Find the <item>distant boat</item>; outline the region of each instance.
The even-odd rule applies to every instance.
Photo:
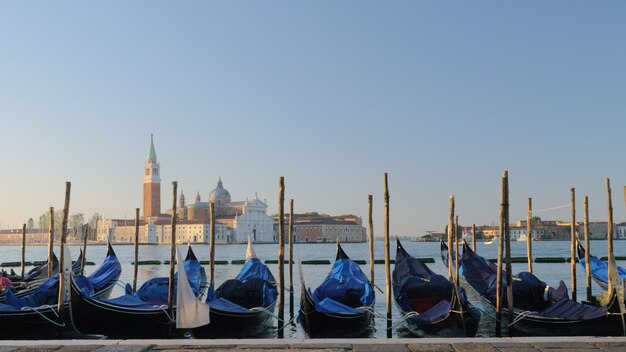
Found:
[[[489,245],[493,244],[497,244],[498,242],[498,237],[495,237],[490,240],[485,242],[485,244]]]
[[[525,242],[527,241],[527,235],[525,234],[521,234],[516,240],[516,241]]]

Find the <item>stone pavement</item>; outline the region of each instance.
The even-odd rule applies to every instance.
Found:
[[[180,351],[203,352],[239,351],[244,352],[292,351],[313,352],[322,351],[335,352],[366,352],[373,351],[396,352],[427,352],[431,351],[454,352],[491,352],[562,352],[566,351],[601,352],[626,352],[626,337],[528,337],[524,338],[441,338],[409,339],[400,338],[388,339],[287,339],[283,340],[273,339],[239,340],[46,340],[24,341],[0,341],[0,352],[36,351],[79,352],[95,351],[100,352],[116,352],[120,351],[141,352],[176,352]]]

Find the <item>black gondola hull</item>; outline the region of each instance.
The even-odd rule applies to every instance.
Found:
[[[309,294],[305,286],[302,289],[300,315],[300,322],[308,336],[312,338],[344,338],[367,337],[372,331],[373,313],[368,310],[358,314],[326,314],[316,311],[313,299]]]
[[[612,309],[608,311],[615,313],[604,317],[588,320],[571,320],[543,317],[535,315],[529,315],[520,317],[520,312],[516,311],[514,313],[513,336],[623,336],[621,316]],[[495,316],[495,308],[486,298],[480,297],[484,307],[491,313],[490,316]],[[502,311],[503,325],[503,334],[507,333],[507,323],[508,311],[505,307]]]
[[[275,307],[275,301],[271,306],[266,309],[269,311],[237,312],[221,310],[216,308],[210,308],[210,323],[204,326],[192,329],[193,337],[200,338],[244,338],[265,337],[269,338],[275,331],[269,328],[272,324],[272,315],[268,312],[273,312]]]
[[[45,339],[58,338],[62,337],[63,331],[62,327],[67,325],[61,321],[56,311],[58,306],[37,307],[37,313],[33,310],[12,311],[4,312],[0,311],[0,339]]]
[[[424,324],[419,322],[414,319],[409,318],[404,321],[404,324],[407,330],[417,337],[474,337],[477,333],[480,320],[475,318],[468,311],[463,314],[452,312],[441,319],[431,324]],[[395,304],[403,316],[409,313],[402,310],[399,305]]]

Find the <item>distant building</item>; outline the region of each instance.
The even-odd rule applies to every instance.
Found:
[[[367,242],[366,231],[362,225],[362,221],[360,217],[354,215],[338,216],[330,216],[314,214],[294,214],[293,228],[294,238],[294,242],[315,242],[319,243],[340,241],[341,242]],[[288,231],[288,214],[285,223],[285,230]]]
[[[178,202],[176,234],[177,243],[191,242],[196,243],[208,243],[210,234],[210,203],[214,204],[215,218],[215,242],[239,243],[244,242],[249,238],[255,242],[275,242],[277,237],[275,230],[275,221],[272,217],[267,215],[267,206],[265,202],[258,199],[256,193],[253,200],[237,201],[232,201],[230,194],[224,187],[220,177],[215,189],[210,192],[208,202],[203,202],[198,191],[195,202],[186,205],[185,195],[181,192]],[[157,159],[152,135],[149,152],[144,164],[143,191],[143,216],[139,224],[139,241],[143,243],[162,243],[171,241],[171,225],[173,209],[161,214],[160,164]],[[105,218],[98,221],[96,238],[100,241],[125,242],[134,242],[135,228],[134,220]]]

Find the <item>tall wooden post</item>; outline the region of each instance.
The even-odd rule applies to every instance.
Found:
[[[454,274],[455,276],[455,284],[458,290],[460,284],[459,277],[459,269],[460,271],[459,264],[459,234],[458,215],[456,215],[455,218],[455,223],[454,240],[455,252],[454,256],[455,256],[454,260],[455,270]]]
[[[586,195],[584,198],[584,230],[585,252],[585,263],[586,283],[586,287],[587,301],[591,301],[592,299],[591,274],[590,271],[590,262],[589,264],[590,256],[589,229],[588,212],[588,198]]]
[[[570,229],[571,235],[570,242],[571,270],[571,279],[572,283],[571,287],[572,293],[572,300],[575,301],[577,300],[577,292],[576,269],[576,221],[575,198],[575,188],[570,188],[571,198],[571,224]]]
[[[454,230],[454,219],[455,203],[454,196],[450,194],[449,201],[449,221],[447,231],[448,241],[447,239],[448,253],[448,267],[449,281],[454,283],[453,269],[452,246],[453,244],[452,239]]]
[[[528,270],[531,274],[533,272],[533,268],[532,265],[533,261],[532,256],[532,198],[529,197],[528,200],[527,223],[527,254]]]
[[[369,241],[370,273],[370,282],[373,287],[374,283],[374,238],[373,219],[372,215],[373,209],[373,196],[368,194],[368,228],[369,232],[368,237]]]
[[[608,210],[607,235],[607,239],[608,249],[607,256],[610,256],[613,252],[613,212],[611,191],[610,180],[608,177],[606,180],[607,208]],[[610,297],[612,297],[615,288],[613,286],[610,273],[611,272],[609,269],[608,292]]]
[[[88,225],[84,223],[83,228],[83,251],[82,249],[83,254],[81,260],[81,275],[84,275],[84,269],[86,261],[86,252],[88,233]]]
[[[136,208],[135,211],[135,225],[134,248],[134,262],[133,285],[133,292],[136,292],[137,288],[138,263],[138,257],[139,235],[139,216],[140,208]]]
[[[504,237],[506,249],[506,260],[505,264],[507,289],[508,319],[509,326],[508,331],[509,336],[512,336],[513,329],[511,325],[513,321],[514,309],[512,279],[511,254],[510,244],[509,215],[509,186],[508,171],[505,171],[505,193],[504,214],[505,221],[504,224]]]
[[[386,301],[387,323],[387,337],[391,338],[392,333],[391,328],[392,311],[391,310],[391,281],[390,258],[390,248],[389,215],[390,211],[388,181],[388,174],[384,172],[384,210],[385,214],[384,225],[385,257],[386,285]]]
[[[288,238],[289,263],[289,287],[290,297],[289,302],[290,316],[290,320],[294,315],[294,305],[293,282],[293,227],[294,207],[294,203],[293,199],[290,199],[290,210]]]
[[[50,217],[49,241],[48,242],[48,276],[49,278],[53,276],[53,259],[54,253],[53,255],[54,237],[54,208],[50,207],[49,209]]]
[[[23,278],[25,274],[25,258],[26,238],[26,224],[23,224],[22,231],[22,235],[21,254],[21,277]]]
[[[209,284],[211,289],[214,289],[214,276],[215,254],[215,233],[216,229],[215,218],[215,206],[214,202],[210,202],[209,206],[210,228],[210,235],[209,239],[210,251],[209,272],[210,276],[210,280]]]
[[[504,237],[506,219],[505,214],[505,206],[506,200],[505,200],[507,171],[505,171],[501,181],[501,193],[500,214],[499,235],[498,248],[497,267],[496,290],[496,336],[501,338],[501,328],[502,306],[502,266],[504,250],[505,235]]]
[[[175,272],[176,250],[176,235],[177,213],[177,206],[176,202],[177,198],[177,181],[173,181],[172,184],[173,188],[172,207],[171,233],[170,248],[170,267],[169,280],[168,303],[167,310],[170,317],[172,317],[173,311],[173,306],[175,286],[174,279]]]
[[[279,288],[278,301],[278,329],[277,334],[280,339],[284,337],[284,259],[284,177],[279,177],[279,204],[278,247],[278,284]]]
[[[475,253],[476,251],[476,229],[475,224],[472,224],[472,248]]]
[[[66,242],[67,232],[67,226],[69,210],[70,197],[71,183],[66,181],[66,187],[65,200],[63,212],[63,217],[61,230],[60,251],[59,269],[58,302],[59,319],[62,323],[64,320],[64,305],[65,299],[64,294],[65,286],[65,279],[64,264],[65,260],[71,260],[71,258],[65,258],[65,254],[63,248]]]

